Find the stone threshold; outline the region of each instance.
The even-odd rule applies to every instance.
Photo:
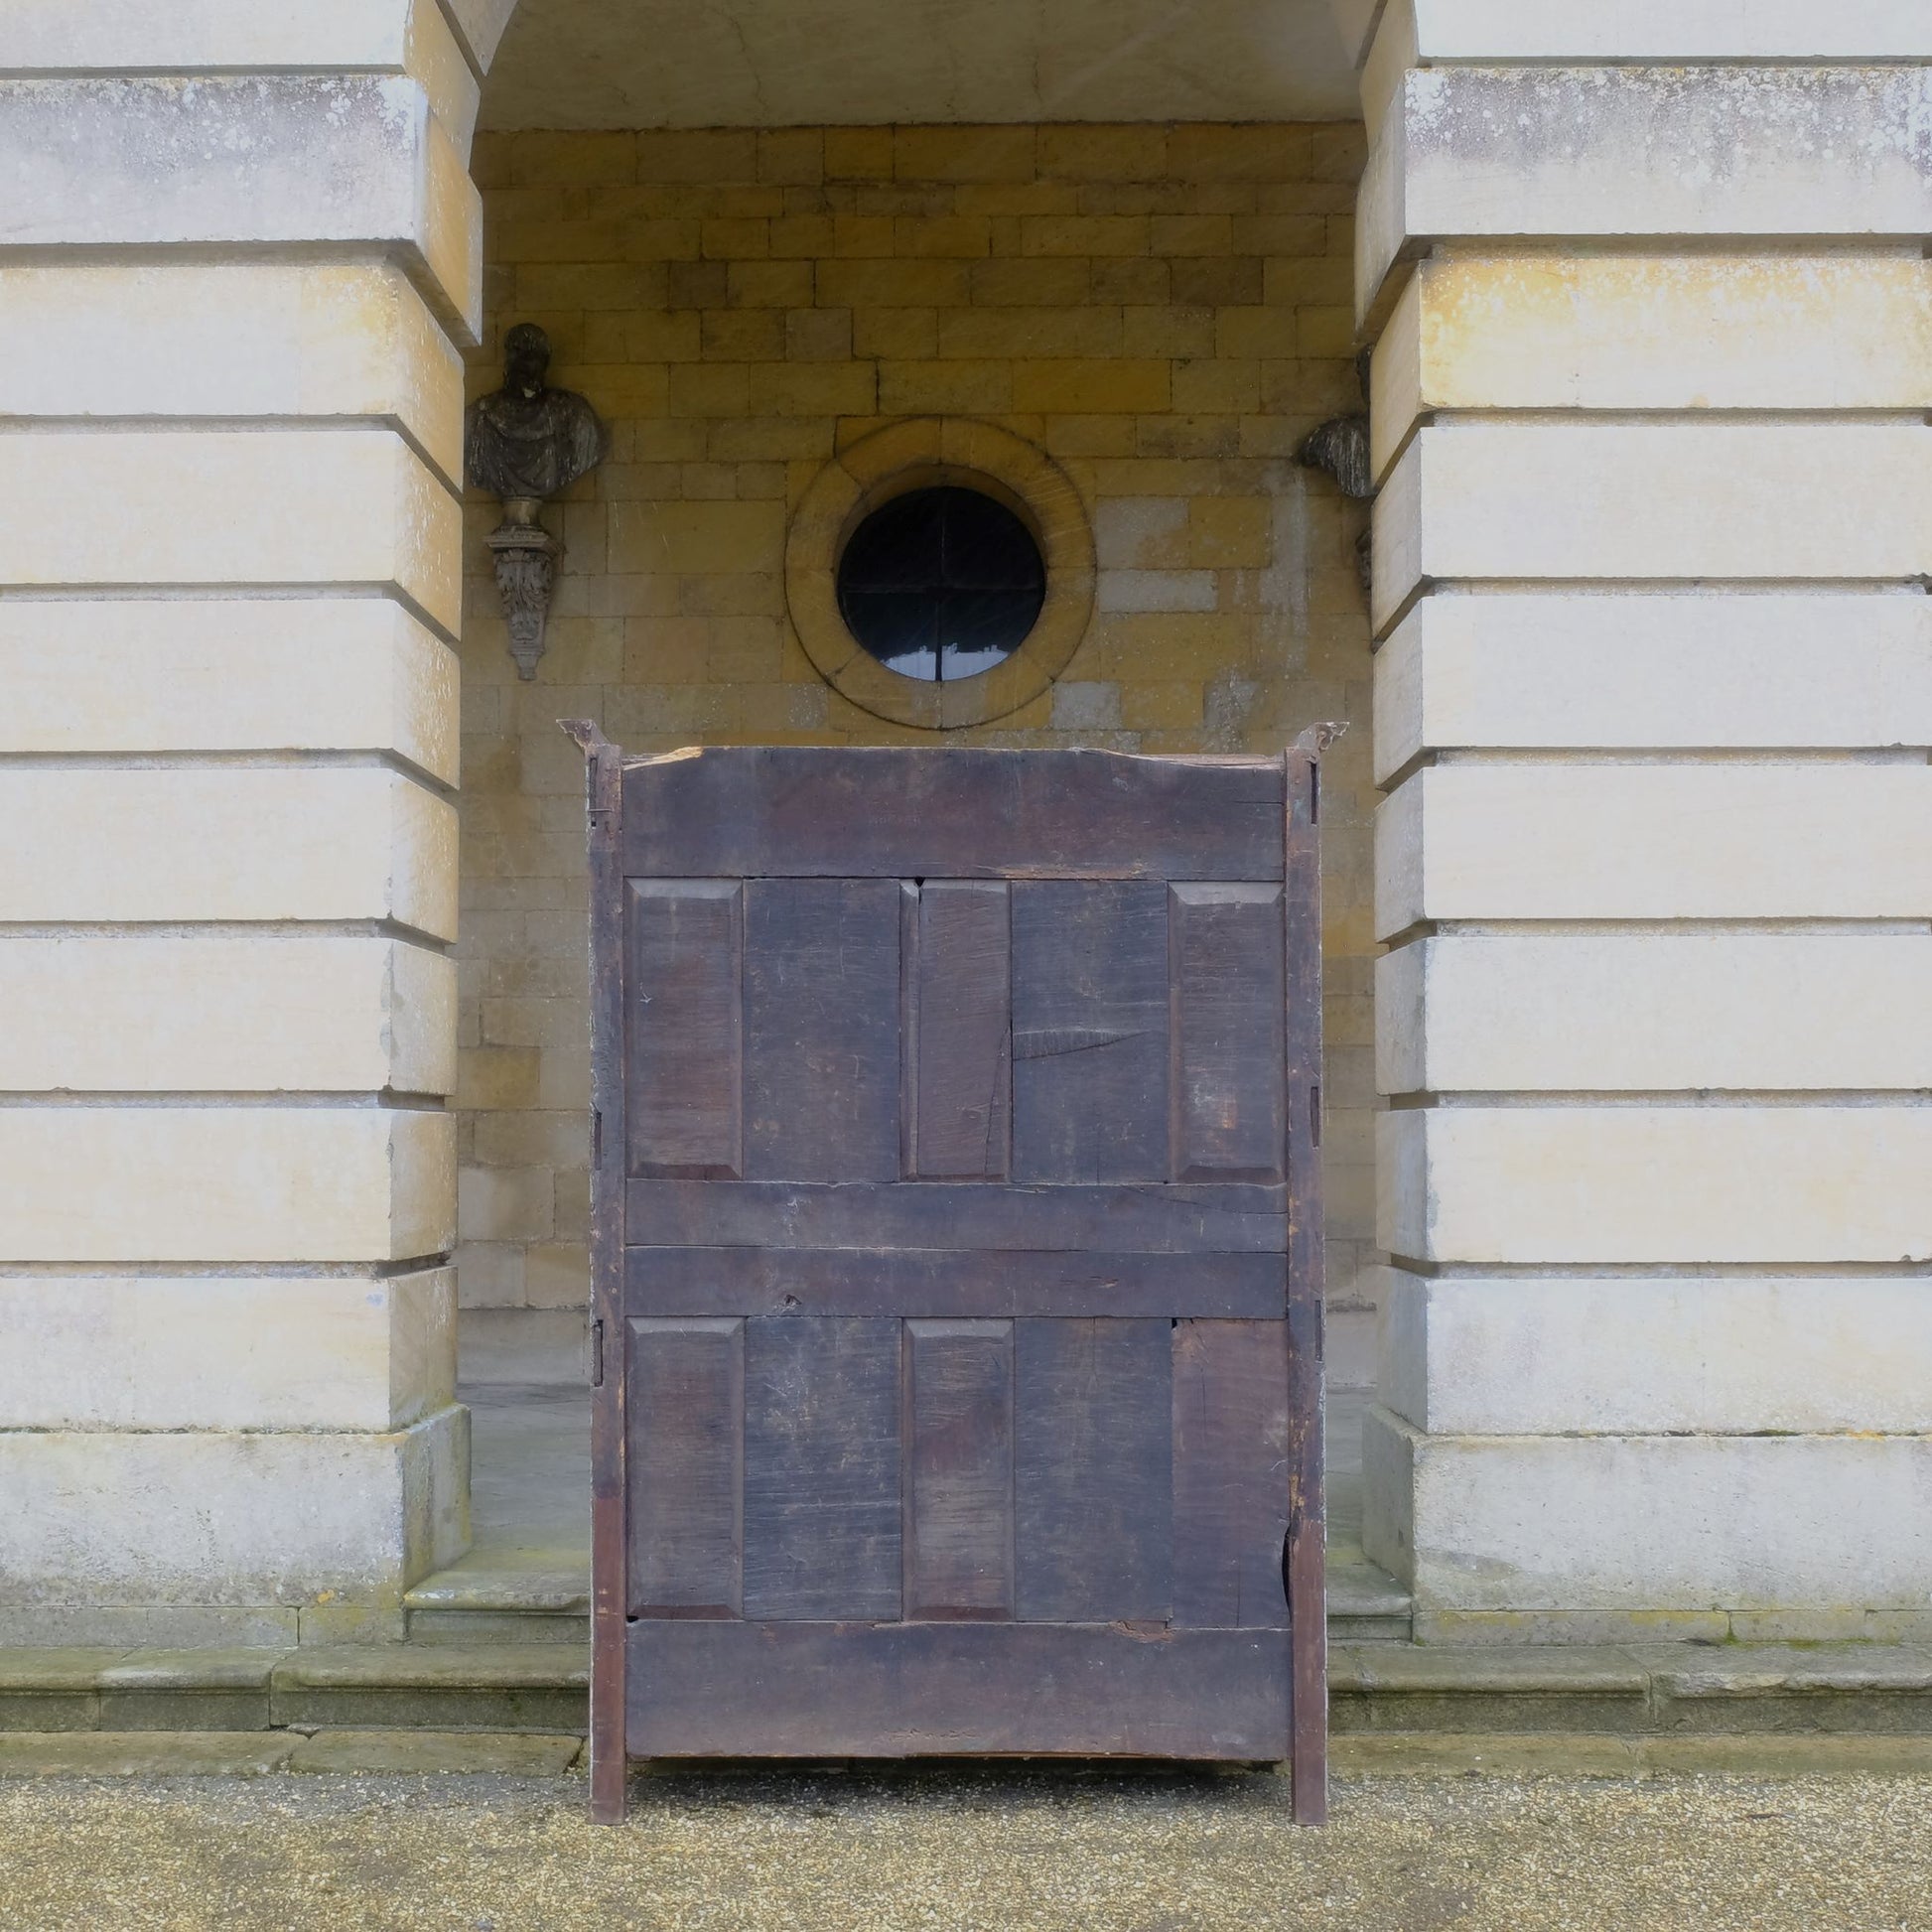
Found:
[[[1424,1732],[1466,1735],[1577,1733],[1612,1738],[1708,1734],[1786,1736],[1808,1733],[1896,1737],[1914,1741],[1932,1771],[1932,1648],[1864,1644],[1573,1647],[1456,1647],[1369,1642],[1335,1645],[1330,1652],[1330,1717],[1337,1737]],[[237,1732],[339,1729],[497,1733],[582,1733],[587,1722],[589,1659],[585,1644],[430,1642],[234,1650],[0,1649],[0,1736],[24,1733]]]

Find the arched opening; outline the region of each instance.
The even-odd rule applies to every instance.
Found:
[[[1368,621],[1356,551],[1366,512],[1296,460],[1316,425],[1360,408],[1351,287],[1355,191],[1366,157],[1353,73],[1325,2],[1101,6],[748,0],[729,9],[530,0],[486,10],[501,31],[473,156],[485,213],[485,344],[471,360],[472,397],[499,384],[504,331],[535,321],[555,346],[554,382],[587,397],[611,430],[608,460],[540,513],[562,549],[545,652],[533,681],[516,677],[485,544],[499,507],[473,489],[466,536],[460,1265],[465,1385],[477,1415],[476,1557],[549,1579],[527,1598],[563,1611],[583,1594],[589,1083],[581,757],[554,721],[585,716],[636,752],[700,743],[881,744],[943,732],[960,744],[1275,752],[1312,719],[1351,721],[1328,777],[1330,1361],[1338,1417],[1373,1379]],[[945,680],[926,685],[930,707],[867,704],[827,662],[867,658],[862,639],[802,630],[790,557],[814,503],[864,493],[862,450],[918,422],[1016,443],[1067,483],[1090,561],[1085,605],[1051,671],[1018,703],[943,712]],[[1048,611],[1063,568],[1045,545]]]

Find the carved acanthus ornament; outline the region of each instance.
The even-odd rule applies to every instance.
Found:
[[[504,336],[504,386],[473,404],[466,417],[466,472],[468,483],[494,493],[503,503],[504,519],[486,540],[494,556],[497,590],[520,679],[532,680],[545,647],[545,629],[563,544],[538,521],[541,504],[560,494],[602,461],[609,447],[606,429],[584,396],[548,386],[546,378],[552,351],[545,332],[534,324],[518,324]]]

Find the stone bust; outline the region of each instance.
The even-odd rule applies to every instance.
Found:
[[[508,506],[513,520],[533,521],[535,503],[557,496],[601,462],[607,450],[607,430],[585,397],[546,384],[551,351],[546,332],[533,323],[512,326],[504,338],[504,382],[500,389],[472,403],[466,418],[466,481],[494,494]],[[530,505],[518,519],[517,505]]]

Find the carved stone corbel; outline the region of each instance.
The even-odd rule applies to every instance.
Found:
[[[485,539],[493,554],[497,590],[520,679],[532,680],[545,647],[545,629],[563,544],[537,520],[543,502],[561,493],[604,459],[608,434],[589,401],[574,392],[549,387],[545,378],[552,353],[545,331],[531,323],[510,328],[504,339],[505,378],[501,389],[473,403],[466,418],[466,481],[497,495],[504,505],[504,521]]]
[[[1327,420],[1310,433],[1297,452],[1297,461],[1304,467],[1329,474],[1347,499],[1371,503],[1378,493],[1371,466],[1370,419],[1366,410]],[[1372,590],[1373,525],[1362,530],[1356,542],[1357,567],[1365,598]],[[1357,374],[1365,405],[1368,401],[1370,352],[1364,349],[1357,359]]]

